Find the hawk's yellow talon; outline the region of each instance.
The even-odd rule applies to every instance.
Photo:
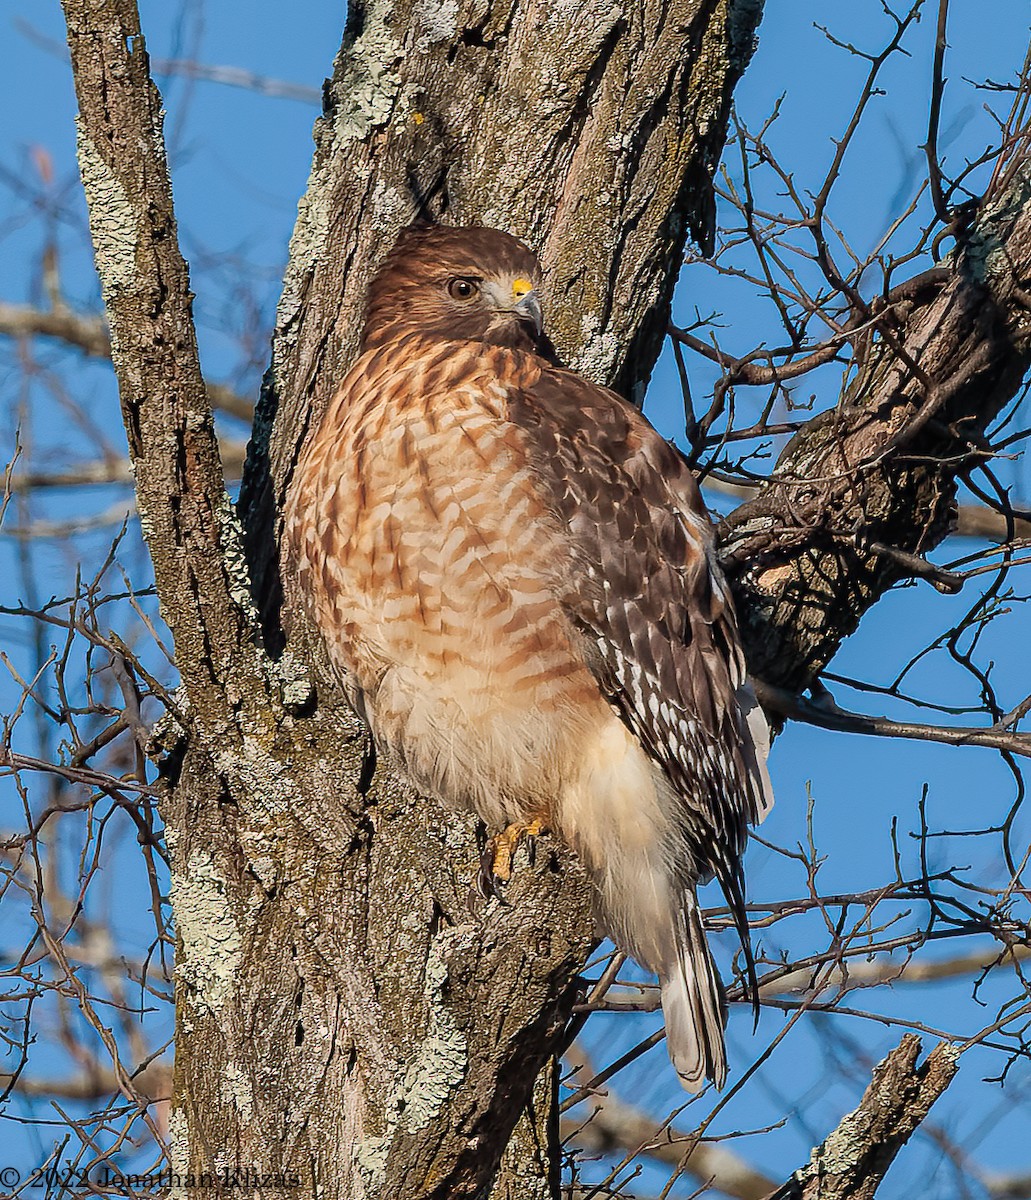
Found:
[[[539,816],[528,822],[514,822],[490,840],[484,859],[484,882],[490,881],[488,891],[492,893],[497,882],[506,883],[511,879],[513,858],[520,843],[525,837],[534,838],[546,829],[546,822]]]

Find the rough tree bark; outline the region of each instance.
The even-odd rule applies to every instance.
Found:
[[[874,1070],[872,1080],[857,1108],[845,1116],[823,1142],[812,1150],[809,1162],[797,1170],[786,1183],[771,1193],[766,1200],[871,1200],[902,1146],[906,1143],[955,1076],[959,1051],[947,1042],[938,1043],[922,1064],[916,1065],[921,1043],[916,1035],[908,1033]]]
[[[172,1166],[182,1174],[246,1167],[280,1178],[264,1195],[287,1190],[290,1179],[319,1196],[459,1197],[496,1196],[555,1196],[559,1158],[549,1081],[533,1084],[563,1036],[592,934],[588,888],[570,855],[547,843],[511,886],[508,901],[471,918],[464,895],[477,858],[473,830],[381,774],[367,801],[355,794],[362,734],[326,688],[315,697],[297,658],[313,651],[298,628],[294,655],[275,662],[260,644],[239,531],[225,496],[189,318],[189,281],[177,247],[160,132],[160,101],[151,83],[134,0],[64,0],[80,111],[80,156],[146,536],[154,558],[162,606],[183,662],[179,712],[161,736],[177,933],[177,1048],[171,1136]],[[712,210],[708,179],[722,144],[731,90],[750,54],[759,5],[741,0],[689,0],[641,5],[631,13],[591,0],[578,6],[354,4],[316,135],[315,167],[301,209],[241,508],[267,649],[278,652],[277,519],[296,449],[352,354],[368,272],[396,229],[426,205],[456,221],[501,224],[540,246],[549,274],[551,330],[567,359],[639,396],[659,348],[690,213],[697,238],[708,237]],[[514,1146],[498,1174],[498,1162],[524,1109]]]
[[[322,680],[317,649],[299,619],[283,656],[278,514],[297,449],[353,353],[366,280],[394,230],[421,210],[509,228],[543,251],[552,335],[564,356],[588,374],[638,399],[656,357],[688,226],[704,244],[712,226],[709,176],[723,141],[730,95],[750,53],[761,6],[754,0],[649,0],[628,10],[595,0],[570,5],[394,2],[354,3],[316,133],[315,161],[297,225],[237,523],[225,493],[190,321],[189,279],[178,251],[161,139],[159,98],[151,83],[134,0],[64,0],[80,111],[80,157],[143,521],[183,677],[176,714],[159,735],[178,938],[176,1059],[170,1154],[179,1173],[250,1167],[280,1178],[255,1194],[308,1193],[330,1200],[353,1197],[555,1197],[558,1156],[548,1060],[561,1044],[591,936],[588,889],[570,854],[544,840],[535,863],[521,862],[507,904],[470,916],[464,895],[476,860],[475,831],[380,772],[367,799],[356,794],[363,734]],[[877,541],[922,550],[943,523],[937,467],[917,521],[883,517],[883,450],[920,403],[886,358],[865,377],[882,380],[891,402],[862,403],[869,389],[795,445],[775,484],[726,529],[728,567],[734,572],[753,659],[775,686],[804,684],[897,572],[884,558],[842,543],[842,510],[878,516]],[[968,256],[947,271],[974,280],[993,317],[969,323],[968,337],[996,339],[1009,357],[976,413],[990,412],[1025,360],[986,270]],[[819,623],[809,622],[811,564],[834,563],[840,587],[818,593]],[[799,508],[828,484],[862,459],[845,499]],[[900,316],[897,336],[923,347],[918,321]],[[919,436],[943,436],[944,406]],[[926,353],[922,368],[930,375],[950,356]],[[932,296],[952,312],[946,282]],[[779,515],[789,487],[792,521]],[[236,1191],[214,1177],[211,1194]],[[957,400],[942,382],[942,406]]]

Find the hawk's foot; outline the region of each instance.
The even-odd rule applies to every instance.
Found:
[[[494,897],[501,900],[500,885],[509,882],[512,872],[512,861],[519,844],[525,839],[530,839],[532,855],[532,840],[546,829],[546,822],[538,816],[527,823],[519,822],[511,824],[502,832],[489,839],[483,853],[477,879],[477,889],[484,898]]]

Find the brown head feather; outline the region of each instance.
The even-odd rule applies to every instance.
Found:
[[[534,253],[517,238],[491,228],[414,225],[403,229],[370,284],[362,343],[362,352],[413,333],[449,340],[471,340],[535,352],[552,361],[555,354],[547,339],[528,322],[511,313],[500,316],[481,296],[463,302],[448,291],[454,280],[495,281],[517,278],[527,279],[537,291],[541,281],[540,265]]]

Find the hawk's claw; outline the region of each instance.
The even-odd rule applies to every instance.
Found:
[[[475,884],[475,892],[485,900],[493,898],[502,903],[506,903],[502,889],[502,884],[508,881],[495,873],[495,839],[491,838],[487,843],[481,855],[479,868],[477,872]]]
[[[546,828],[542,818],[535,818],[528,823],[516,822],[510,825],[502,832],[489,839],[483,851],[477,876],[476,890],[484,899],[495,898],[504,903],[501,887],[511,879],[513,858],[520,843],[526,839],[531,865],[535,856],[535,838]]]

